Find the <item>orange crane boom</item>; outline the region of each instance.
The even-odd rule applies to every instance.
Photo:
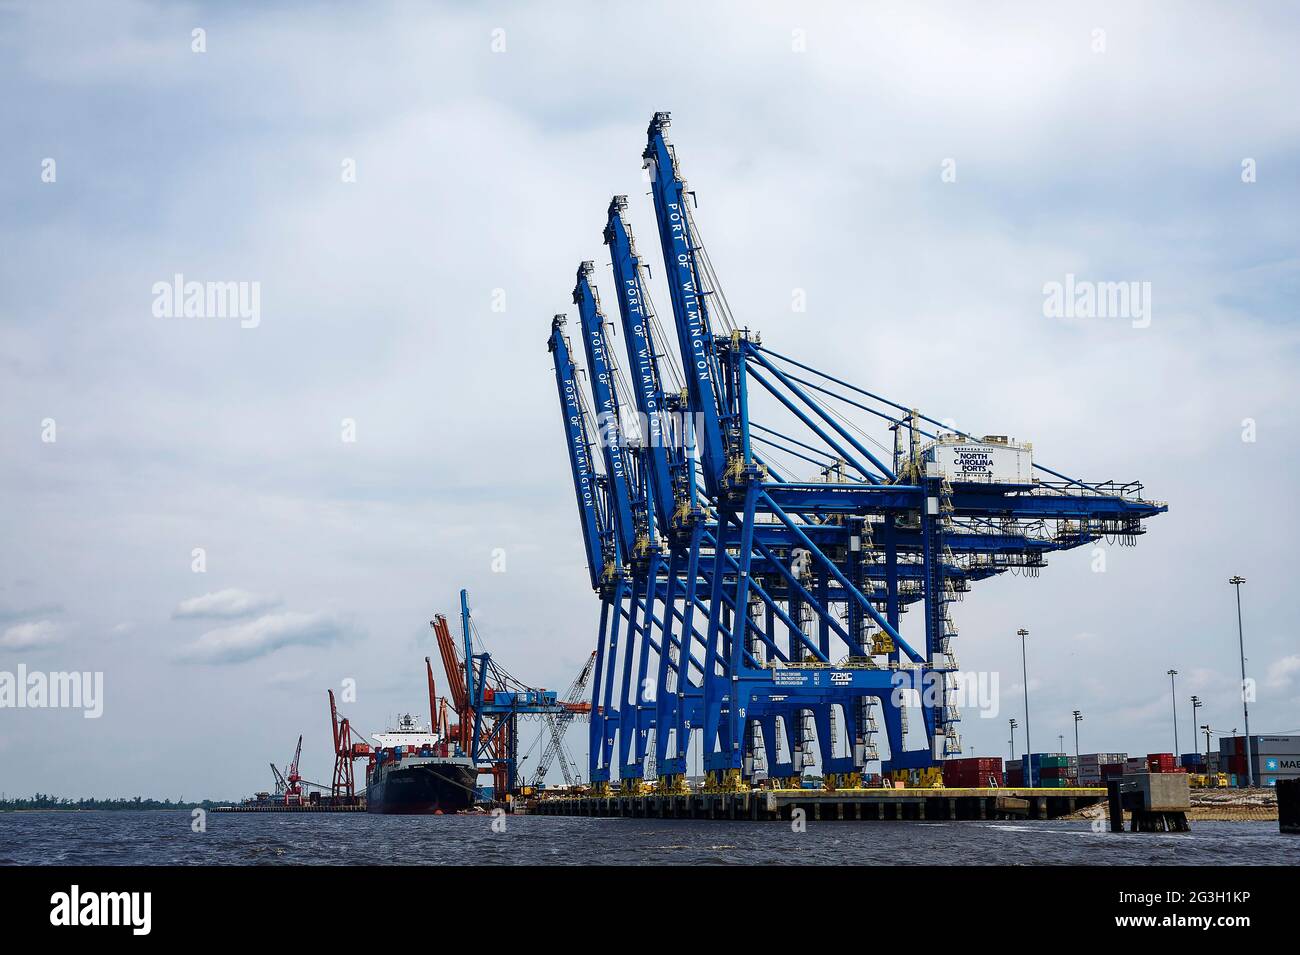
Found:
[[[450,633],[446,616],[437,613],[431,623],[438,644],[440,655],[447,677],[452,707],[458,719],[458,742],[464,751],[471,752],[470,739],[474,720],[473,712],[470,706],[463,667],[456,650],[455,643]],[[430,682],[432,677],[430,670]]]

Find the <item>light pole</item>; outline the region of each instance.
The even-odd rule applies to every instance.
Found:
[[[1207,772],[1208,774],[1210,763],[1210,750],[1211,744],[1210,740],[1211,734],[1211,727],[1207,724],[1205,724],[1200,727],[1205,733],[1206,739],[1206,764]]]
[[[1244,639],[1242,627],[1242,619],[1240,589],[1240,585],[1246,582],[1245,578],[1235,574],[1228,582],[1236,588],[1236,595],[1239,636],[1239,649],[1241,664],[1241,688],[1245,726],[1245,752],[1246,758],[1248,787],[1253,788],[1254,783],[1248,709],[1248,698],[1244,658]]]
[[[1083,718],[1080,710],[1073,710],[1073,716],[1075,733],[1076,753],[1076,766],[1079,761],[1079,736],[1078,738],[1079,729],[1078,725],[1082,720]]]
[[[1197,711],[1203,704],[1198,695],[1191,696],[1191,704],[1193,708],[1193,746],[1195,746],[1195,742],[1196,730],[1198,723]]]
[[[1178,745],[1177,722],[1176,709],[1175,678],[1178,672],[1176,669],[1169,669],[1167,672],[1171,679],[1171,701],[1173,708],[1174,749],[1174,754],[1177,758]]]
[[[1028,788],[1033,788],[1032,757],[1032,748],[1030,740],[1030,728],[1028,696],[1026,648],[1026,639],[1029,634],[1028,629],[1021,628],[1016,632],[1022,641],[1022,678],[1024,685],[1025,715],[1026,761],[1028,765],[1024,767],[1025,784]]]
[[[1019,725],[1016,719],[1012,718],[1009,720],[1010,732],[1010,760],[1015,761],[1015,745],[1014,740],[1015,730]]]

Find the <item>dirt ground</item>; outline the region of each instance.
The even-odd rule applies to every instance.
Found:
[[[1190,793],[1191,799],[1191,808],[1187,815],[1188,821],[1278,821],[1276,791],[1270,788],[1250,789],[1192,789]],[[1084,819],[1103,818],[1107,815],[1106,803],[1102,802],[1079,811],[1070,818]]]

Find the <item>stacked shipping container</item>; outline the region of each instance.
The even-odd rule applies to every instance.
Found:
[[[981,788],[1004,785],[1003,760],[999,757],[972,757],[946,760],[943,766],[943,780],[945,786],[957,788]]]
[[[1062,788],[1071,784],[1071,772],[1068,755],[1061,753],[1038,753],[1025,756],[1018,760],[1013,760],[1007,763],[1006,786],[1028,786],[1031,782],[1034,787]],[[1025,766],[1029,767],[1031,778],[1026,778]]]
[[[1126,757],[1126,753],[1094,753],[1080,755],[1078,764],[1077,781],[1080,786],[1102,786],[1108,777],[1107,768],[1113,770],[1108,776],[1115,776],[1122,775],[1124,761]]]
[[[1207,762],[1205,754],[1199,753],[1186,753],[1181,755],[1179,761],[1181,766],[1189,773],[1202,773],[1206,772]]]
[[[1238,785],[1247,785],[1248,769],[1253,770],[1256,785],[1275,786],[1278,780],[1300,778],[1300,736],[1250,736],[1249,757],[1246,748],[1246,738],[1242,736],[1225,737],[1220,740],[1219,771],[1237,775]]]
[[[1186,772],[1184,768],[1180,766],[1178,761],[1172,753],[1153,753],[1147,755],[1145,771],[1152,773],[1165,773]]]
[[[1030,758],[1034,785],[1041,788],[1065,788],[1070,784],[1069,767],[1069,757],[1061,753],[1046,753],[1042,754],[1031,754]]]
[[[1007,761],[1006,770],[1004,774],[1005,785],[1009,787],[1023,787],[1025,784],[1021,759]]]

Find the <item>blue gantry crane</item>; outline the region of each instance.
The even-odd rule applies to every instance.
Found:
[[[463,727],[461,741],[483,774],[490,771],[493,779],[494,799],[501,800],[519,791],[519,722],[521,718],[548,721],[562,718],[565,723],[588,712],[588,704],[558,699],[557,692],[527,686],[507,672],[478,641],[479,650],[475,649],[475,629],[469,605],[468,592],[462,588],[460,598],[463,650],[460,654],[447,652],[450,648],[442,645],[443,659],[453,683],[453,696],[458,697],[458,680],[451,677],[450,670],[463,668],[465,693],[463,701],[457,703],[458,726]],[[451,642],[443,619],[434,622],[441,645]]]
[[[606,791],[615,774],[624,792],[642,792],[649,779],[664,792],[684,789],[689,746],[702,757],[707,787],[734,791],[760,776],[791,782],[816,760],[829,787],[858,786],[868,764],[879,759],[883,774],[932,776],[943,759],[961,751],[958,700],[961,684],[952,607],[977,581],[1009,572],[1036,576],[1049,553],[1108,539],[1131,545],[1166,504],[1143,499],[1141,483],[1085,482],[1034,462],[1032,447],[1001,436],[969,433],[765,346],[760,336],[735,323],[702,240],[668,133],[669,114],[658,112],[650,122],[644,154],[668,286],[677,355],[650,301],[649,268],[637,251],[621,195],[610,201],[604,233],[618,296],[619,324],[608,323],[599,303],[592,262],[581,263],[574,292],[589,373],[585,398],[562,316],[554,317],[548,347],[552,353],[592,587],[601,601],[592,692],[590,778],[597,791]],[[919,707],[926,745],[909,749],[908,711]],[[629,374],[624,376],[608,338],[621,327]],[[904,628],[901,615],[917,605],[921,624]],[[876,736],[882,721],[889,757],[880,760]]]

